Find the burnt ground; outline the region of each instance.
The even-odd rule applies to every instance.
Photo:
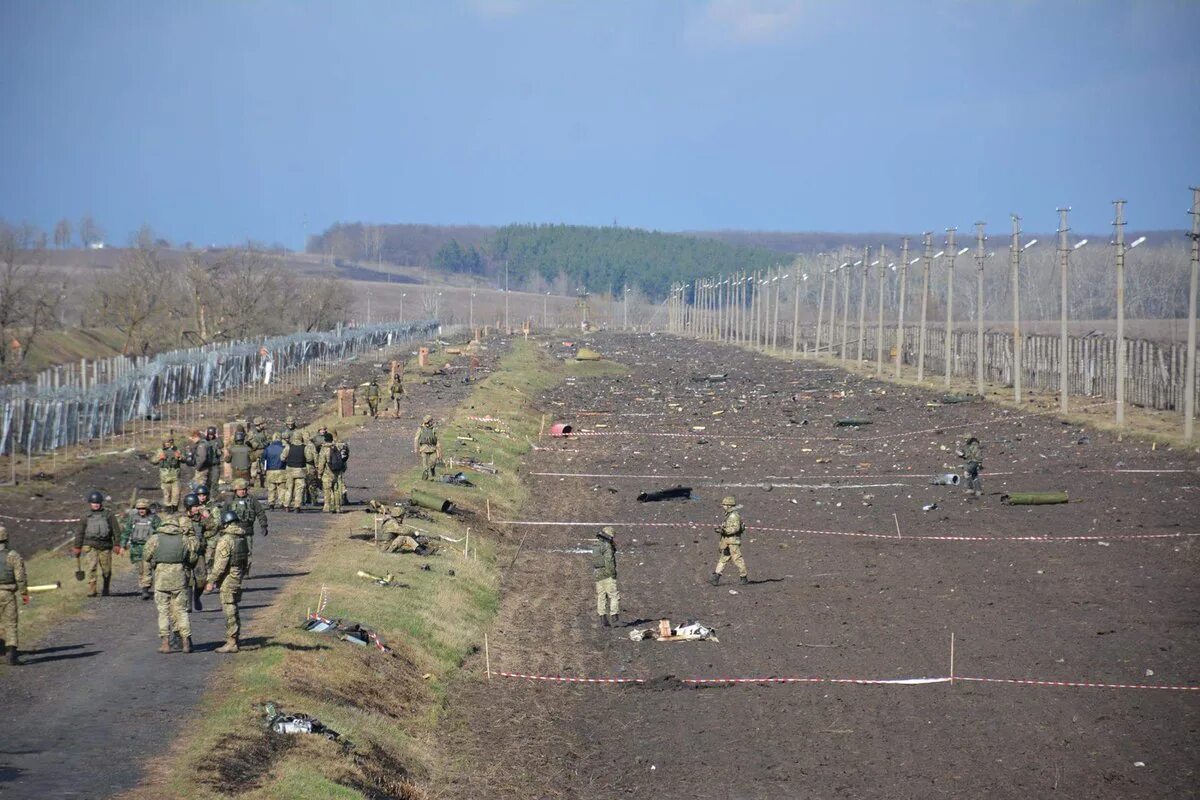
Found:
[[[683,437],[601,436],[549,441],[526,462],[529,472],[612,474],[617,477],[535,477],[525,520],[698,522],[696,529],[617,525],[624,620],[696,619],[717,627],[720,643],[638,643],[596,624],[589,556],[561,551],[591,546],[594,527],[513,527],[525,546],[504,579],[504,600],[490,643],[492,668],[524,674],[650,678],[647,686],[565,685],[496,677],[464,679],[449,710],[442,747],[458,754],[434,792],[443,797],[877,798],[980,797],[1151,798],[1199,794],[1200,692],[962,683],[915,686],[807,684],[687,687],[664,676],[896,678],[949,675],[951,633],[955,633],[955,676],[1200,685],[1199,542],[1192,538],[1119,539],[1118,534],[1198,532],[1197,456],[1160,448],[981,404],[927,405],[941,397],[806,363],[790,364],[726,347],[661,336],[598,336],[597,347],[632,370],[626,380],[578,380],[541,398],[547,411],[586,430],[683,433]],[[743,544],[753,583],[711,585],[720,497],[735,492],[749,530]],[[973,431],[985,448],[984,498],[969,501],[958,488],[930,485],[930,475],[958,469],[953,449]],[[1068,506],[1001,506],[997,493],[1010,489],[1069,489]],[[676,483],[630,475],[672,475],[695,489],[695,500],[637,504],[636,493]],[[917,535],[1028,536],[1102,535],[1103,541],[930,541]],[[876,538],[764,530],[770,527],[884,534]],[[834,419],[855,416],[874,421],[861,429],[835,429]],[[762,482],[836,487],[721,487]],[[728,382],[707,384],[692,377],[728,371]],[[1190,470],[1183,473],[1117,473],[1113,469]],[[766,441],[722,437],[728,434],[790,437]]]
[[[165,751],[179,735],[186,735],[188,720],[217,668],[234,657],[212,652],[224,642],[224,621],[218,598],[206,594],[203,611],[191,615],[195,654],[157,655],[157,615],[152,601],[140,601],[128,557],[118,557],[114,568],[113,597],[91,600],[84,615],[64,622],[23,657],[26,665],[15,668],[0,667],[0,706],[3,710],[3,732],[0,736],[0,797],[107,797],[134,786],[141,777],[145,761]],[[462,400],[471,388],[456,377],[432,377],[427,383],[407,382],[407,406],[400,419],[382,417],[348,433],[352,456],[347,480],[351,503],[392,494],[392,476],[415,463],[410,441],[418,419],[425,411],[440,415]],[[257,610],[268,607],[294,576],[302,575],[311,546],[331,517],[314,510],[299,514],[270,513],[271,535],[256,538],[254,568],[242,596],[243,648],[275,648],[270,631],[256,625]],[[330,395],[313,393],[290,400],[293,404],[310,402],[313,409]],[[348,366],[349,379],[358,381],[371,366],[368,362]],[[281,406],[261,409],[277,420],[288,412]],[[63,589],[83,592],[81,583]]]

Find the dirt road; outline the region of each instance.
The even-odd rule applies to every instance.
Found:
[[[1200,692],[975,683],[892,685],[829,683],[687,685],[680,678],[768,677],[894,679],[949,676],[953,632],[955,676],[1200,686],[1199,541],[1174,535],[1200,530],[1198,458],[981,404],[931,405],[941,393],[900,388],[803,362],[795,366],[737,350],[667,337],[603,336],[596,343],[607,355],[633,368],[630,379],[574,382],[542,398],[545,408],[595,435],[545,442],[527,464],[535,488],[524,519],[616,523],[624,621],[642,628],[660,617],[715,625],[720,643],[631,642],[628,627],[601,629],[594,610],[588,549],[597,527],[514,526],[514,536],[527,538],[516,566],[505,576],[505,597],[489,649],[493,670],[543,675],[646,679],[643,685],[563,684],[494,677],[490,684],[463,680],[445,728],[458,759],[434,790],[441,797],[878,798],[979,797],[1151,798],[1197,796]],[[731,493],[742,503],[751,584],[738,586],[732,567],[719,587],[710,586],[722,495]],[[972,432],[985,444],[984,498],[968,499],[960,488],[930,485],[931,475],[960,471],[954,447]],[[997,495],[1011,489],[1069,489],[1067,506],[1003,506]],[[694,487],[694,500],[638,504],[636,493],[679,483]],[[871,419],[861,428],[836,428],[836,418]],[[704,382],[714,372],[729,372],[726,382]],[[1045,534],[1053,541],[1000,539]],[[1164,533],[1175,538],[1123,538]]]
[[[159,655],[154,603],[140,601],[127,558],[115,572],[114,597],[93,600],[86,616],[66,623],[25,658],[25,666],[0,669],[0,708],[4,708],[0,746],[0,797],[107,797],[137,784],[145,758],[162,753],[173,739],[186,733],[186,723],[215,669],[233,657],[212,652],[224,640],[224,621],[218,600],[205,598],[204,611],[191,616],[196,654]],[[411,437],[420,414],[444,412],[465,397],[470,387],[455,378],[434,378],[427,384],[408,383],[407,410],[401,419],[380,418],[349,437],[352,454],[348,483],[352,503],[390,493],[390,477],[412,464]],[[270,513],[270,536],[255,542],[255,570],[243,593],[243,647],[273,647],[270,632],[255,627],[256,609],[266,608],[297,572],[329,516],[315,511],[298,514]],[[358,380],[369,367],[363,364],[350,369],[351,379]]]

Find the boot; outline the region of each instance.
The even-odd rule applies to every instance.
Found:
[[[610,622],[607,616],[602,615],[600,620],[603,627],[610,627]]]
[[[151,590],[147,587],[143,587],[141,590],[141,598],[143,601],[151,599]]]
[[[97,589],[97,585],[95,581],[89,581],[88,586],[89,590],[87,596],[90,597],[98,597]]]
[[[203,607],[201,598],[203,593],[203,587],[198,586],[193,589],[193,606],[196,611],[203,611]]]
[[[106,597],[110,595],[110,576],[104,576],[103,581],[101,595]]]
[[[10,666],[15,666],[19,664],[16,646],[9,645],[6,649],[6,663]]]
[[[216,649],[216,653],[235,653],[239,652],[238,643],[236,637],[229,637],[224,645]]]
[[[157,652],[164,654],[168,654],[172,652],[168,635],[167,636],[160,637],[161,641],[160,647],[158,648]]]
[[[715,572],[714,572],[710,579],[710,583],[715,586],[719,585],[720,579],[720,574]]]
[[[744,575],[739,577],[739,585],[747,585],[749,582],[748,576]]]
[[[184,637],[183,636],[182,649],[183,653],[192,653],[192,643],[191,636],[189,635]]]
[[[616,627],[619,623],[619,613],[612,613],[607,619],[607,624],[612,627]]]

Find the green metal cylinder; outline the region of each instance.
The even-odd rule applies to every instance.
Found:
[[[1047,492],[1012,492],[1001,496],[1001,503],[1009,505],[1031,505],[1064,504],[1069,502],[1068,493],[1064,491],[1051,491]]]
[[[440,497],[418,489],[413,489],[411,495],[411,501],[416,505],[423,508],[444,513],[452,513],[454,509],[454,503],[448,499]]]

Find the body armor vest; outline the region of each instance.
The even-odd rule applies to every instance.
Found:
[[[432,428],[426,427],[422,427],[418,437],[418,444],[421,446],[436,446],[438,442],[437,432]]]
[[[305,447],[301,444],[294,444],[289,447],[286,459],[286,466],[290,468],[302,468],[306,467]]]
[[[107,513],[103,511],[89,513],[84,534],[84,543],[96,547],[108,547],[112,545],[113,534],[108,521]]]
[[[159,462],[159,469],[173,470],[180,468],[180,461],[174,449],[162,449],[163,460]]]
[[[16,576],[13,567],[9,564],[7,556],[9,551],[6,549],[0,549],[0,584],[7,584],[16,583]]]
[[[183,564],[185,559],[186,550],[183,536],[177,532],[167,533],[160,532],[157,546],[153,559],[155,564]]]
[[[149,516],[143,517],[138,516],[133,520],[131,528],[130,543],[139,545],[145,543],[153,531],[153,518]]]
[[[238,536],[234,535],[232,538],[232,545],[229,562],[231,567],[236,567],[244,570],[248,566],[249,548],[245,536]]]

